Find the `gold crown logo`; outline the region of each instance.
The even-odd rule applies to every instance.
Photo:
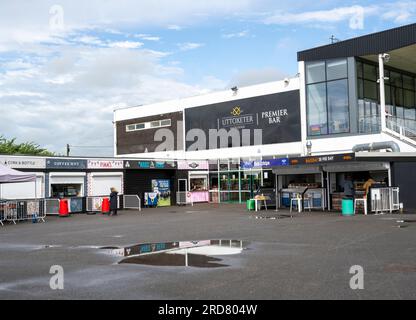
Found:
[[[240,116],[242,112],[240,107],[238,106],[236,107],[232,110],[231,115],[236,116]]]

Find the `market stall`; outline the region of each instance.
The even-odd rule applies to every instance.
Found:
[[[34,174],[30,174],[22,172],[0,165],[0,200],[2,197],[2,193],[1,189],[3,184],[22,183],[33,182],[34,184],[35,193],[35,197],[37,196],[36,175]]]

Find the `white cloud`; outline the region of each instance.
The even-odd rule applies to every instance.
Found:
[[[181,51],[188,51],[197,49],[202,47],[206,45],[202,43],[185,42],[187,43],[182,43],[178,44],[178,48],[179,47]]]
[[[404,1],[402,2],[392,3],[387,6],[382,15],[382,18],[386,20],[391,20],[398,24],[403,24],[407,23],[412,22],[416,19],[416,1]]]
[[[184,28],[183,27],[176,25],[168,25],[167,29],[169,30],[180,31]]]
[[[267,24],[287,25],[312,24],[319,26],[320,22],[324,28],[326,23],[335,23],[344,21],[348,21],[350,29],[364,29],[364,23],[365,15],[372,14],[377,9],[374,7],[365,7],[354,5],[354,6],[334,8],[334,9],[327,10],[309,11],[297,13],[277,12],[263,20]]]
[[[162,62],[163,53],[143,49],[127,50],[121,48],[78,46],[53,49],[55,57],[51,59],[45,59],[37,65],[26,64],[19,58],[9,62],[9,66],[19,66],[23,69],[0,72],[0,109],[2,116],[1,134],[11,137],[18,137],[20,141],[31,140],[38,142],[54,151],[63,153],[65,144],[107,146],[113,144],[112,129],[112,111],[115,106],[146,104],[159,101],[200,94],[206,91],[199,86],[182,83],[176,78],[182,76],[183,70],[177,66],[171,66]],[[80,155],[111,155],[111,149],[95,150],[73,150]]]
[[[245,30],[240,32],[234,33],[224,34],[223,33],[222,38],[226,39],[239,38],[243,38],[249,36],[249,31],[247,30]]]
[[[152,41],[157,42],[161,40],[161,38],[157,36],[154,36],[146,34],[138,34],[133,36],[136,38],[137,38],[148,41]]]
[[[135,49],[139,48],[143,46],[143,43],[139,42],[125,41],[119,41],[115,42],[110,42],[108,45],[109,47],[114,48],[131,49]]]

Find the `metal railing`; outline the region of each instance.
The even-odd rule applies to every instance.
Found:
[[[138,195],[124,195],[123,198],[123,208],[126,209],[135,209],[141,211],[141,200]]]
[[[45,222],[46,215],[45,206],[45,199],[29,199],[25,200],[12,200],[2,201],[0,204],[0,221],[2,226],[6,221],[14,224],[21,221],[29,221],[38,222],[40,221]]]
[[[399,188],[395,187],[386,187],[384,188],[372,188],[370,192],[371,196],[371,211],[377,214],[380,213],[391,213],[400,210]]]
[[[388,133],[392,134],[396,136],[400,139],[409,143],[416,145],[416,130],[410,129],[409,127],[405,126],[407,120],[399,121],[397,120],[399,119],[391,118],[391,117],[386,120],[386,125],[388,132]]]

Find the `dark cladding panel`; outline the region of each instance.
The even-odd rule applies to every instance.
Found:
[[[416,210],[415,181],[416,183],[416,161],[414,162],[394,162],[392,166],[392,180],[393,186],[396,186],[400,188],[400,200],[404,205],[404,210],[409,211]]]
[[[176,112],[148,117],[138,118],[117,122],[117,154],[120,155],[145,153],[146,152],[154,152],[156,148],[164,142],[155,141],[154,137],[158,129],[168,129],[173,133],[174,139],[174,148],[167,151],[179,150],[183,150],[182,136],[183,126],[181,125],[183,120],[183,112]],[[171,119],[171,126],[154,129],[149,129],[127,132],[126,126],[136,124],[162,120],[166,120]],[[179,133],[179,139],[177,138]]]
[[[208,141],[210,129],[220,130],[223,129],[229,131],[234,128],[239,130],[241,139],[243,129],[251,129],[251,138],[250,145],[254,145],[254,129],[263,129],[263,144],[287,143],[301,141],[300,97],[299,90],[290,91],[238,100],[191,108],[185,110],[185,126],[187,134],[191,129],[203,129]],[[187,141],[186,145],[187,149],[195,142]],[[207,140],[207,150],[210,144]]]
[[[416,44],[416,24],[409,25],[359,37],[320,47],[298,52],[298,61],[311,61],[341,58],[361,56],[385,53],[397,49],[415,44]]]

